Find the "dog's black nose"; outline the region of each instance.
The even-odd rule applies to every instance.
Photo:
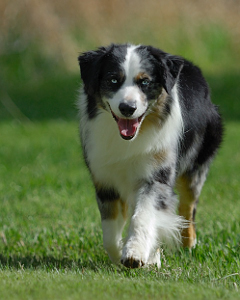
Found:
[[[128,117],[132,116],[135,111],[137,108],[136,103],[134,102],[130,102],[126,103],[122,102],[121,104],[120,102],[119,108],[120,112],[126,117]]]

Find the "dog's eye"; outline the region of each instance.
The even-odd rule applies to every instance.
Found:
[[[119,81],[115,78],[113,78],[109,81],[113,84],[117,84],[118,82]]]
[[[150,84],[150,80],[148,79],[143,79],[141,82],[141,86],[146,87]]]

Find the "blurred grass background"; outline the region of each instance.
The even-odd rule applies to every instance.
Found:
[[[221,106],[221,111],[226,119],[240,120],[240,84],[240,62],[239,58],[240,48],[240,1],[236,0],[182,0],[176,1],[172,0],[164,1],[150,0],[146,1],[128,0],[62,0],[58,1],[42,0],[24,0],[20,1],[10,0],[1,0],[0,5],[0,120],[6,120],[13,119],[23,121],[30,120],[59,119],[73,119],[77,115],[74,103],[77,97],[77,91],[79,84],[79,70],[77,62],[77,57],[80,52],[88,50],[111,43],[123,43],[127,42],[153,45],[173,54],[179,54],[193,61],[201,67],[210,84],[212,91],[213,101]]]

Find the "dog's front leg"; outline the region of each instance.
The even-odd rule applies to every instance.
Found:
[[[120,259],[122,254],[122,233],[126,220],[127,211],[127,207],[125,203],[120,199],[119,199],[117,195],[111,191],[97,191],[97,200],[99,208],[101,214],[101,218],[103,234],[103,243],[104,247],[108,254],[112,262],[116,264],[120,263]]]
[[[137,268],[147,264],[156,264],[160,268],[160,256],[157,250],[160,242],[168,242],[180,239],[180,232],[182,219],[175,214],[176,198],[172,190],[168,185],[157,182],[145,183],[138,191],[136,198],[136,204],[134,212],[131,219],[127,240],[123,250],[121,261],[124,266],[131,268]]]
[[[121,216],[117,216],[119,217],[115,219],[106,219],[102,220],[103,239],[103,243],[104,247],[107,252],[109,257],[114,264],[116,264],[120,263],[120,259],[122,254],[122,245],[123,247],[122,238],[122,232],[125,222]]]

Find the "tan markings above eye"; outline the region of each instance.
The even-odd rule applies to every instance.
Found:
[[[145,79],[149,79],[150,80],[151,79],[149,75],[148,74],[144,72],[140,72],[135,78],[136,82],[137,81]]]

